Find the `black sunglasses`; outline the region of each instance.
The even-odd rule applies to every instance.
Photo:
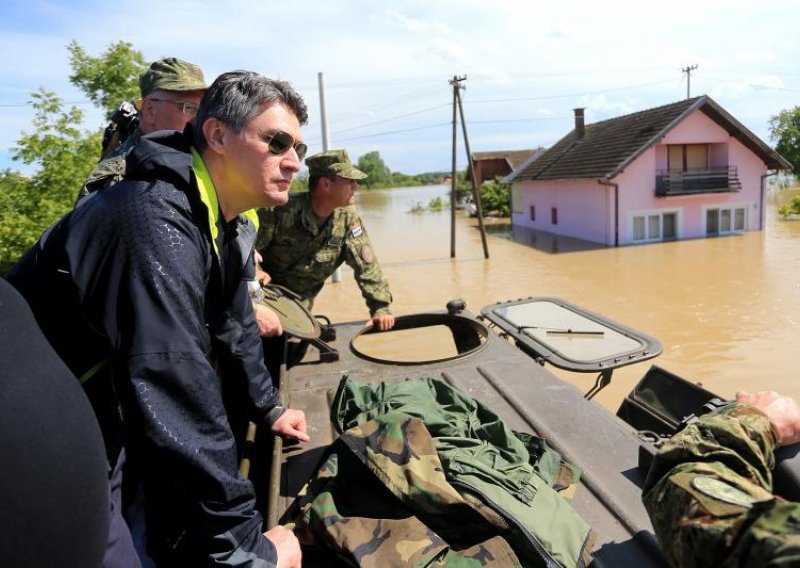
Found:
[[[306,155],[308,149],[306,144],[301,142],[295,143],[294,139],[289,133],[282,131],[277,131],[264,137],[264,139],[268,144],[269,151],[274,154],[279,155],[287,152],[290,148],[294,148],[299,160],[302,161]]]

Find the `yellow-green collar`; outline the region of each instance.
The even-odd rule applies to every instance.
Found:
[[[195,174],[200,198],[207,208],[208,214],[209,228],[211,235],[213,247],[218,260],[219,258],[219,252],[217,247],[219,211],[219,205],[215,188],[208,171],[200,155],[194,147],[192,147],[192,168]]]

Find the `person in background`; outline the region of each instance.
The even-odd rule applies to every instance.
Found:
[[[344,262],[354,270],[355,278],[369,309],[371,324],[382,331],[392,329],[395,320],[390,308],[392,297],[388,283],[382,272],[369,237],[353,204],[359,181],[368,176],[352,164],[345,149],[337,149],[316,154],[306,159],[309,172],[309,191],[291,196],[288,204],[273,209],[259,211],[260,225],[256,247],[262,258],[262,267],[273,283],[287,288],[299,296],[304,306],[310,310],[326,279]]]
[[[769,391],[750,393],[742,391],[736,394],[736,401],[711,414],[702,417],[679,432],[662,447],[651,466],[643,493],[643,499],[662,549],[672,565],[681,567],[704,566],[800,566],[800,503],[788,502],[772,494],[772,469],[775,465],[774,448],[800,442],[800,410],[794,399]]]
[[[126,157],[139,142],[142,136],[161,130],[183,130],[187,123],[195,118],[202,96],[207,87],[202,70],[198,66],[173,57],[169,57],[153,62],[139,79],[141,98],[137,103],[138,113],[138,126],[95,167],[79,191],[78,200],[93,192],[120,182],[125,172]]]
[[[256,509],[253,484],[239,475],[236,418],[246,415],[282,437],[308,441],[304,412],[285,407],[267,371],[243,273],[250,261],[256,232],[242,214],[249,209],[285,204],[292,178],[300,168],[301,126],[308,119],[305,103],[288,83],[239,70],[219,76],[203,97],[195,124],[189,124],[183,132],[168,130],[143,137],[127,157],[126,176],[121,182],[91,196],[46,231],[6,277],[26,298],[48,340],[76,376],[84,380],[103,431],[107,454],[115,476],[127,457],[126,486],[135,474],[136,487],[142,487],[148,555],[160,566],[300,566],[300,547],[291,530],[276,526],[262,535],[263,518]]]

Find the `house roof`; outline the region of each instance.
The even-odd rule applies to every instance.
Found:
[[[479,161],[501,159],[506,160],[513,170],[515,169],[523,163],[533,154],[539,150],[537,149],[527,149],[525,150],[503,150],[497,151],[475,152],[472,153],[473,161]]]
[[[586,125],[584,137],[576,141],[574,129],[537,159],[520,166],[506,178],[507,182],[529,179],[555,179],[612,178],[618,175],[632,162],[653,145],[657,143],[673,128],[697,109],[704,113],[755,154],[771,169],[791,169],[791,164],[773,149],[768,146],[708,96],[704,95],[674,103],[595,123]]]

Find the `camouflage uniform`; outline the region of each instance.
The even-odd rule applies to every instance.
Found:
[[[321,227],[317,225],[309,193],[292,195],[288,204],[273,209],[259,211],[260,227],[256,247],[263,258],[262,266],[272,279],[273,283],[284,286],[299,295],[304,306],[310,310],[326,280],[343,261],[354,270],[357,282],[371,314],[390,313],[392,298],[388,283],[381,270],[368,235],[354,206],[337,208]]]
[[[138,143],[141,138],[142,134],[140,130],[136,128],[133,133],[111,152],[108,157],[99,162],[87,178],[78,195],[78,200],[88,195],[93,192],[107,188],[121,181],[125,173],[127,156]]]
[[[751,566],[800,565],[800,504],[788,502],[771,494],[771,470],[775,465],[774,450],[778,437],[775,427],[766,415],[750,406],[734,403],[691,424],[665,444],[655,459],[646,482],[643,499],[664,552],[674,566]]]
[[[301,493],[296,531],[302,543],[327,547],[354,564],[364,566],[540,566],[585,566],[588,562],[594,533],[554,488],[576,483],[579,472],[567,464],[540,438],[511,432],[491,410],[440,380],[425,377],[394,384],[365,385],[344,378],[332,406],[332,421],[342,433],[318,474]]]
[[[144,98],[156,91],[199,91],[207,89],[202,71],[199,67],[176,58],[165,58],[152,63],[139,79],[141,97]],[[95,167],[79,191],[77,201],[93,192],[104,189],[121,181],[125,173],[127,156],[139,142],[143,133],[137,127],[126,139]]]

